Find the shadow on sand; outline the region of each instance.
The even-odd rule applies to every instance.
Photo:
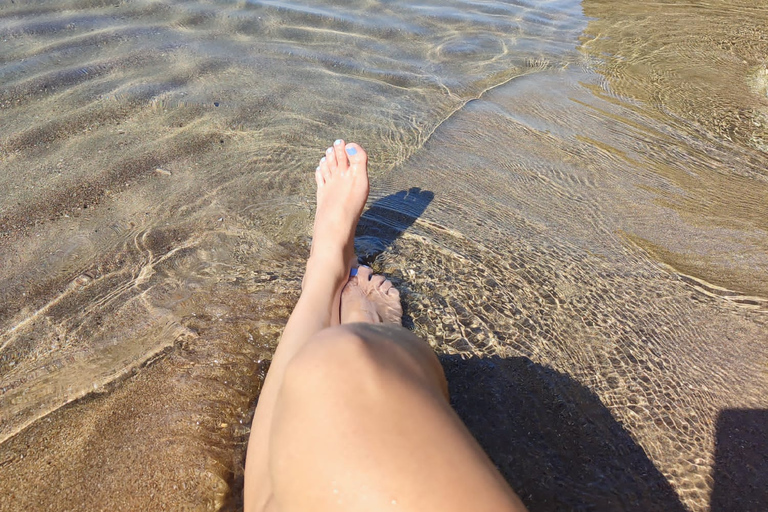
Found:
[[[564,510],[631,511],[663,510],[670,512],[685,512],[685,508],[669,483],[594,393],[569,377],[523,357],[504,359],[497,357],[483,358],[442,355],[440,359],[449,382],[452,404],[469,429],[532,512]],[[718,420],[716,458],[711,511],[716,512],[768,510],[768,410],[729,410],[722,413]],[[377,256],[388,249],[423,213],[434,198],[434,192],[412,188],[377,199],[363,214],[356,233],[356,250],[361,263],[371,265]]]
[[[763,512],[768,510],[768,410],[760,409],[751,410],[725,410],[720,413],[717,423],[714,472],[713,470],[714,486],[711,501],[711,512]]]
[[[594,393],[569,377],[522,357],[507,359],[496,357],[463,359],[459,356],[443,355],[441,359],[449,384],[452,404],[469,429],[531,511],[637,511],[662,510],[672,512],[685,510],[672,487]]]
[[[593,393],[567,376],[523,358],[467,358],[444,355],[441,360],[449,382],[453,406],[508,481],[533,512],[555,510],[627,510],[632,511],[661,510],[676,512],[685,510],[671,486],[639,447]],[[412,188],[376,200],[362,216],[356,234],[356,250],[361,263],[371,265],[378,255],[387,250],[423,213],[434,197],[434,192]]]
[[[355,248],[361,263],[370,265],[377,256],[392,246],[395,240],[412,225],[423,213],[434,197],[433,192],[414,187],[408,190],[403,190],[376,200],[363,214],[359,222],[355,239]]]

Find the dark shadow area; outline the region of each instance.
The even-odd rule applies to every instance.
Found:
[[[645,454],[593,393],[569,377],[524,358],[502,359],[498,357],[463,359],[459,356],[440,356],[448,379],[452,405],[513,488],[532,512],[547,511],[656,511],[681,512],[685,510],[674,490]]]
[[[434,197],[434,193],[415,187],[408,190],[403,190],[376,200],[363,214],[358,224],[355,240],[355,247],[361,263],[370,265],[376,257],[390,247],[397,238],[421,216]]]
[[[711,512],[764,512],[768,510],[768,410],[760,409],[751,410],[723,410],[717,420],[715,455],[715,462],[713,475],[714,485],[711,501]]]

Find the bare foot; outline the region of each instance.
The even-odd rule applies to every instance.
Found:
[[[367,168],[367,154],[358,144],[352,143],[347,144],[342,140],[336,140],[320,161],[315,173],[317,188],[317,208],[313,232],[312,248],[303,282],[304,291],[315,282],[321,282],[326,279],[332,279],[336,282],[341,282],[335,294],[330,321],[331,325],[339,325],[339,314],[341,289],[347,280],[352,262],[356,261],[354,253],[354,235],[357,224],[368,196],[369,188]]]
[[[402,310],[399,291],[393,287],[392,283],[383,276],[379,275],[372,275],[371,268],[364,266],[360,266],[356,276],[350,278],[342,291],[341,300],[341,323],[363,322],[368,323],[383,323],[401,325],[402,319]]]

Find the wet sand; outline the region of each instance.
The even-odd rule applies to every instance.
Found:
[[[358,234],[359,254],[401,287],[407,326],[426,338],[443,357],[457,409],[530,509],[726,510],[730,502],[745,510],[763,503],[765,427],[758,420],[768,408],[768,316],[767,162],[763,121],[768,103],[760,84],[768,10],[754,3],[636,7],[625,2],[546,2],[539,4],[319,4],[311,9],[285,4],[120,4],[74,1],[0,7],[0,244],[0,510],[155,509],[236,510],[240,505],[244,451],[254,405],[270,356],[298,293],[311,230],[314,164],[329,142],[340,136],[363,143],[371,156],[373,197]],[[738,446],[753,446],[750,474]]]

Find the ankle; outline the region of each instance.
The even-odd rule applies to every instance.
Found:
[[[341,252],[337,255],[322,251],[318,251],[311,256],[307,262],[305,280],[309,282],[319,279],[324,281],[329,280],[340,283],[349,278],[348,274],[349,270],[346,263],[344,263],[345,259],[344,254]]]

